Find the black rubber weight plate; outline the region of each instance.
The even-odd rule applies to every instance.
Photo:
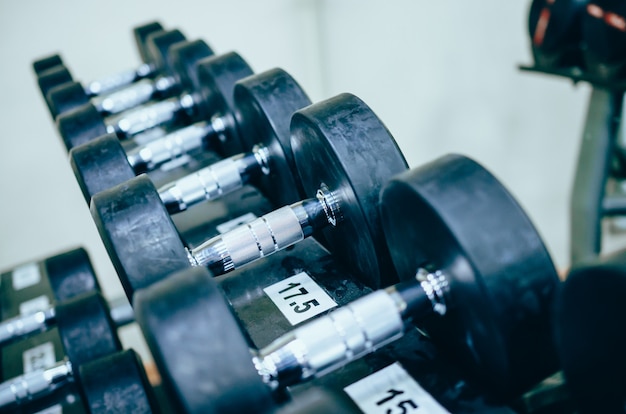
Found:
[[[336,228],[328,227],[323,233],[332,253],[357,273],[369,287],[376,288],[396,282],[396,278],[383,235],[378,206],[380,189],[391,177],[407,169],[407,164],[394,139],[381,121],[365,103],[353,95],[343,94],[299,111],[293,116],[291,126],[293,154],[306,197],[314,197],[321,184],[325,184],[338,200],[343,220]]]
[[[80,294],[93,291],[99,291],[100,289],[96,275],[87,252],[84,248],[77,248],[72,250],[52,257],[46,260],[45,264],[49,282],[55,298],[55,302],[62,302]]]
[[[196,65],[200,60],[214,55],[213,51],[202,39],[189,42],[183,42],[175,44],[170,48],[168,56],[169,66],[172,67],[178,77],[183,88],[186,89],[193,88],[197,83],[197,74]]]
[[[54,54],[38,60],[34,61],[32,65],[34,70],[35,74],[40,75],[45,71],[53,68],[56,66],[64,65],[61,56],[57,54]]]
[[[77,146],[92,140],[107,133],[106,126],[101,115],[95,107],[95,106],[89,103],[62,114],[57,119],[57,127],[68,152],[73,148]]]
[[[254,368],[250,351],[230,308],[209,272],[204,268],[193,268],[179,273],[138,293],[135,304],[136,316],[161,375],[165,388],[184,413],[241,413],[251,411],[262,412],[272,405],[270,391]]]
[[[228,130],[227,139],[218,142],[212,143],[212,147],[216,149],[222,156],[231,156],[242,152],[242,144],[235,128],[234,112],[235,112],[233,95],[235,83],[240,80],[254,73],[245,60],[235,52],[228,53],[203,59],[197,64],[198,82],[196,90],[200,91],[203,100],[201,117],[211,118],[216,115],[222,117]]]
[[[63,113],[68,112],[89,102],[89,98],[86,93],[81,83],[77,82],[68,82],[54,87],[50,89],[47,95],[47,98],[51,113],[54,119]]]
[[[148,36],[154,33],[159,32],[164,30],[162,26],[159,22],[155,21],[133,28],[133,34],[137,48],[142,61],[148,63],[152,63],[152,59],[147,48],[147,40]]]
[[[135,173],[129,163],[125,152],[119,140],[115,134],[108,134],[73,148],[70,152],[70,162],[76,178],[84,197],[88,204],[93,196],[100,192],[111,188],[135,177]]]
[[[66,353],[71,363],[76,367],[84,363],[113,353],[122,350],[122,346],[117,335],[117,328],[111,318],[108,306],[103,297],[98,292],[89,292],[78,296],[60,304],[56,308],[56,313],[59,333]]]
[[[68,69],[64,66],[55,66],[39,74],[38,79],[38,84],[43,97],[47,99],[47,95],[50,89],[68,82],[72,82],[73,80],[72,76]]]
[[[128,414],[146,414],[160,412],[151,385],[148,380],[139,356],[132,350],[125,350],[83,365],[79,367],[82,389],[84,395],[91,414],[107,414],[111,413]]]
[[[98,230],[127,295],[132,304],[135,291],[146,287],[168,276],[172,273],[190,266],[186,251],[177,231],[154,186],[147,175],[143,174],[120,185],[99,193],[92,198],[90,209]]]
[[[238,82],[235,86],[234,95],[237,123],[244,151],[250,151],[254,145],[260,144],[266,147],[270,153],[270,174],[261,176],[260,179],[254,181],[264,194],[277,206],[283,206],[298,201],[302,196],[301,184],[297,176],[290,143],[290,121],[294,112],[312,103],[302,88],[288,73],[281,69],[273,69],[257,75],[250,76]]]
[[[167,55],[171,46],[180,42],[186,41],[185,36],[179,30],[175,29],[176,30],[163,31],[159,31],[149,34],[146,41],[146,49],[150,56],[149,61],[154,63],[160,70],[165,71],[171,70],[172,68],[168,66]]]
[[[385,233],[400,280],[413,279],[419,267],[429,265],[444,271],[450,281],[450,308],[446,316],[426,323],[425,327],[433,339],[464,367],[467,373],[492,391],[497,398],[508,399],[556,370],[551,328],[551,308],[559,281],[551,259],[539,235],[522,209],[496,178],[478,164],[463,156],[449,155],[400,175],[390,182],[383,191],[381,205]]]
[[[623,412],[626,398],[626,359],[623,354],[626,347],[626,332],[623,328],[626,324],[626,256],[623,251],[612,263],[578,268],[572,271],[563,285],[557,304],[556,336],[559,356],[568,386],[584,413],[607,412]]]

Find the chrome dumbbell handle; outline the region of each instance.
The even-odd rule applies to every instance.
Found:
[[[255,148],[255,152],[237,155],[218,162],[164,186],[159,189],[159,194],[168,211],[172,214],[184,211],[190,207],[203,201],[214,200],[241,188],[248,183],[250,177],[259,173],[269,173],[269,169],[265,169],[267,157],[259,154],[268,152],[264,149]]]
[[[30,315],[13,317],[4,321],[0,322],[0,348],[20,338],[44,331],[56,322],[56,313],[54,308],[48,308],[48,309],[36,312]]]
[[[429,272],[423,269],[419,269],[414,279],[374,292],[311,322],[295,329],[254,354],[252,360],[263,381],[273,390],[292,385],[320,376],[337,369],[401,337],[405,331],[405,321],[419,319],[435,313],[445,315],[445,303],[449,288],[447,279],[443,271]]]
[[[20,405],[33,400],[53,393],[56,389],[73,380],[72,364],[68,361],[64,360],[49,368],[44,370],[39,370],[16,377],[0,384],[0,407],[7,408]]]
[[[144,63],[137,68],[123,71],[116,74],[105,77],[89,82],[85,87],[85,93],[89,96],[95,96],[109,93],[126,86],[136,81],[150,76],[155,73],[155,65]]]

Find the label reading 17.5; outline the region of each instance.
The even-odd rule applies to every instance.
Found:
[[[365,414],[450,414],[404,370],[397,362],[348,386],[344,390]]]
[[[338,305],[333,300],[306,272],[302,272],[272,285],[263,290],[293,326]]]

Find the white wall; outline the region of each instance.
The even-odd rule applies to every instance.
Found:
[[[365,0],[165,1],[107,1],[61,0],[53,2],[22,1],[0,3],[0,125],[4,136],[0,145],[0,269],[76,245],[86,245],[100,275],[108,275],[106,289],[109,294],[121,294],[108,259],[74,179],[61,144],[38,91],[30,65],[34,59],[59,50],[75,76],[85,81],[135,65],[138,61],[131,40],[130,27],[158,18],[169,27],[180,27],[190,38],[205,38],[218,53],[237,49],[258,72],[278,65],[293,74],[316,101],[343,91],[353,92],[368,102],[393,132],[412,167],[447,152],[464,153],[475,157],[500,177],[525,206],[545,238],[559,266],[567,265],[567,202],[586,104],[587,90],[556,79],[520,73],[515,66],[530,61],[525,29],[528,1],[507,2],[492,0],[479,2],[394,0]]]

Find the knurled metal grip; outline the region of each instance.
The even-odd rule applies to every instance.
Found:
[[[152,65],[146,63],[135,69],[131,69],[90,82],[86,87],[85,91],[89,96],[93,96],[111,92],[125,86],[129,85],[138,79],[148,76],[152,73],[154,69]]]
[[[151,80],[145,79],[137,82],[131,86],[111,93],[93,98],[92,102],[99,112],[111,114],[116,114],[135,107],[150,100],[156,90],[155,83]]]
[[[0,325],[0,347],[9,343],[13,342],[16,338],[20,338],[28,335],[43,331],[48,327],[48,322],[54,319],[55,315],[54,307],[43,311],[39,311],[29,315],[23,316],[19,316],[3,321]]]
[[[129,162],[134,168],[141,165],[148,171],[155,169],[160,165],[189,152],[198,149],[202,147],[204,138],[211,130],[211,126],[205,122],[200,122],[171,133],[161,138],[129,151],[128,156]]]
[[[131,136],[158,125],[172,121],[181,107],[177,97],[165,100],[110,117],[105,119],[106,128],[108,133],[120,133],[127,136]]]
[[[199,203],[205,200],[212,200],[234,191],[243,187],[244,183],[242,174],[245,170],[245,165],[242,165],[240,156],[236,156],[221,161],[204,168],[190,175],[184,177],[159,189],[159,194],[163,202],[170,212],[178,212],[183,211],[191,206]]]
[[[269,213],[247,224],[242,225],[222,235],[209,240],[191,251],[192,264],[209,266],[221,263],[220,267],[224,266],[222,271],[228,271],[274,253],[304,239],[304,234],[300,220],[302,213],[298,214],[295,210],[302,207],[298,204],[287,206]]]
[[[0,384],[0,407],[8,407],[22,404],[35,399],[52,393],[61,386],[70,380],[72,376],[72,367],[70,361],[63,361],[58,363],[54,366],[45,370],[39,370],[16,377]]]
[[[369,353],[401,337],[404,331],[404,325],[395,300],[386,291],[376,291],[305,325],[291,332],[260,351],[254,362],[264,381],[274,389],[303,381],[317,376],[321,376]]]

